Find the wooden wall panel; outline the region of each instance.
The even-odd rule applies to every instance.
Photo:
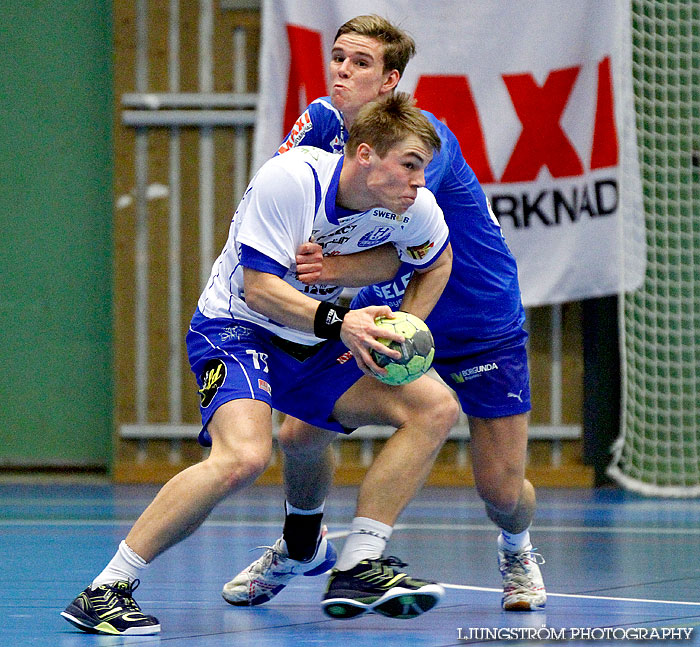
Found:
[[[134,373],[134,256],[135,212],[133,199],[135,130],[121,124],[121,95],[135,91],[136,2],[114,2],[115,122],[115,268],[114,279],[115,363],[116,382],[115,425],[135,422]],[[193,127],[180,130],[181,162],[181,186],[182,294],[181,339],[183,422],[196,424],[199,419],[195,382],[187,362],[184,337],[201,288],[199,252],[199,130]],[[168,267],[168,198],[160,197],[149,200],[150,304],[149,333],[151,339],[148,402],[148,423],[169,421],[167,384],[168,366],[167,296]],[[115,437],[115,477],[124,481],[163,481],[202,456],[202,451],[193,440],[174,445],[166,441],[149,441],[145,460],[138,441],[126,441]],[[233,38],[235,28],[246,28],[248,41],[245,92],[257,91],[257,55],[260,35],[259,14],[255,11],[224,10],[215,2],[214,39],[214,92],[232,92],[234,63]],[[240,197],[234,193],[234,177],[239,161],[234,159],[234,129],[217,127],[214,134],[215,158],[215,256],[226,240],[230,219]],[[549,391],[551,356],[549,348],[549,309],[536,307],[530,314],[533,405],[532,423],[545,424],[550,420]],[[564,423],[580,423],[582,395],[581,321],[580,304],[564,305]],[[531,450],[532,465],[528,473],[536,484],[591,485],[591,471],[581,465],[579,441],[566,441],[563,450],[564,466],[554,469],[549,465],[550,443],[533,443]],[[168,0],[149,1],[149,92],[168,92]],[[180,91],[198,92],[198,55],[199,1],[180,3]],[[168,128],[152,128],[149,134],[149,184],[169,185]],[[457,444],[450,441],[441,454],[429,482],[439,484],[472,483],[470,466],[456,467]],[[343,464],[338,471],[338,483],[358,483],[365,471],[358,463],[357,443],[342,443]],[[266,482],[280,482],[279,459],[261,479]],[[252,138],[248,132],[247,147],[250,155]]]

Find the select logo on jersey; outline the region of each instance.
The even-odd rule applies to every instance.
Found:
[[[434,246],[434,242],[430,241],[426,241],[426,242],[420,245],[412,247],[408,247],[407,250],[408,254],[415,260],[421,260],[428,254],[430,249]]]
[[[380,245],[389,239],[394,229],[393,227],[379,227],[361,237],[357,244],[360,247],[372,247]]]
[[[370,287],[381,302],[393,309],[399,309],[402,300],[407,286],[414,272],[410,271],[397,278],[392,282]]]
[[[291,149],[301,141],[306,133],[312,129],[313,125],[311,121],[309,111],[307,110],[299,117],[292,128],[287,140],[282,144],[278,150],[278,153],[281,154]]]
[[[336,363],[343,364],[350,360],[353,356],[352,351],[348,350],[336,359]]]
[[[201,375],[201,380],[202,386],[199,390],[201,408],[207,408],[211,403],[219,389],[224,383],[226,378],[226,364],[220,359],[212,359],[207,362]]]
[[[271,387],[269,383],[264,380],[260,379],[258,379],[258,387],[264,391],[271,395]]]
[[[349,241],[351,233],[357,228],[358,224],[356,221],[352,223],[346,224],[328,233],[322,235],[317,233],[314,234],[315,241],[323,248],[325,253],[326,247],[332,245],[342,245]]]
[[[388,210],[382,209],[374,209],[370,217],[373,220],[387,221],[396,222],[404,225],[411,221],[411,217],[407,215],[400,216]]]
[[[463,383],[468,380],[478,377],[483,373],[498,369],[498,365],[494,362],[484,364],[464,369],[462,371],[450,374],[450,376],[455,383]]]

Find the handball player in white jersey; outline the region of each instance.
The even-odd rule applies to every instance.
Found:
[[[212,445],[209,457],[169,480],[134,525],[107,566],[61,615],[85,632],[134,635],[160,632],[159,620],[142,612],[132,595],[146,566],[157,556],[195,531],[221,499],[253,482],[264,470],[271,456],[273,407],[314,425],[342,433],[366,424],[386,424],[397,429],[369,470],[358,497],[357,514],[380,528],[389,526],[419,488],[458,415],[458,406],[447,389],[425,375],[407,386],[387,386],[370,375],[381,371],[369,354],[370,347],[394,356],[377,338],[403,339],[376,326],[375,316],[392,314],[386,305],[350,310],[334,303],[341,290],[334,284],[308,287],[295,277],[295,251],[308,239],[315,239],[327,253],[349,258],[348,272],[339,272],[338,285],[364,285],[363,266],[352,262],[352,253],[392,242],[395,254],[416,267],[404,300],[416,315],[427,317],[451,274],[451,252],[447,226],[432,194],[425,187],[424,169],[441,143],[433,127],[405,94],[366,106],[349,134],[345,157],[308,147],[268,161],[253,178],[233,218],[228,240],[201,296],[187,336],[188,356],[198,381],[203,428],[199,442]],[[413,617],[433,607],[445,592],[437,583],[410,578],[395,557],[366,562],[364,570],[336,576],[332,612],[345,618],[369,611],[393,617]],[[313,574],[327,570],[335,563],[335,550],[322,534],[313,556],[307,563],[297,562],[298,572]],[[359,576],[366,571],[378,571],[372,583]],[[387,255],[387,279],[396,268]]]

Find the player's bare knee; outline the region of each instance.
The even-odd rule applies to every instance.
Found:
[[[457,421],[459,416],[459,405],[448,391],[431,394],[431,397],[422,401],[415,401],[415,406],[408,413],[408,420],[414,429],[421,430],[430,443],[437,449],[443,445]]]
[[[217,473],[222,488],[227,491],[233,491],[252,482],[259,477],[266,468],[271,456],[271,448],[263,445],[241,445],[235,452],[225,456],[216,456],[209,459]]]
[[[310,456],[322,454],[330,442],[333,436],[326,432],[301,421],[287,417],[279,429],[278,442],[281,450],[288,456]]]
[[[515,480],[498,480],[494,482],[483,483],[477,482],[476,487],[477,492],[486,505],[494,509],[501,514],[506,515],[512,514],[517,510],[521,499],[523,481],[521,477],[519,483]]]
[[[271,456],[270,452],[265,453],[253,451],[255,452],[245,452],[236,462],[229,474],[229,489],[235,489],[242,483],[247,485],[256,479],[263,473],[267,466]]]
[[[516,498],[507,496],[507,493],[497,493],[494,495],[487,496],[482,496],[482,498],[487,505],[502,515],[512,515],[517,509],[519,501]]]
[[[460,411],[457,401],[447,392],[439,396],[431,405],[426,412],[427,423],[433,433],[438,434],[445,440],[458,420]]]

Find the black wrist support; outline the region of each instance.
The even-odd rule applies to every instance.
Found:
[[[316,311],[314,319],[314,334],[319,338],[339,340],[342,323],[345,316],[350,309],[346,307],[322,301],[321,301]]]

